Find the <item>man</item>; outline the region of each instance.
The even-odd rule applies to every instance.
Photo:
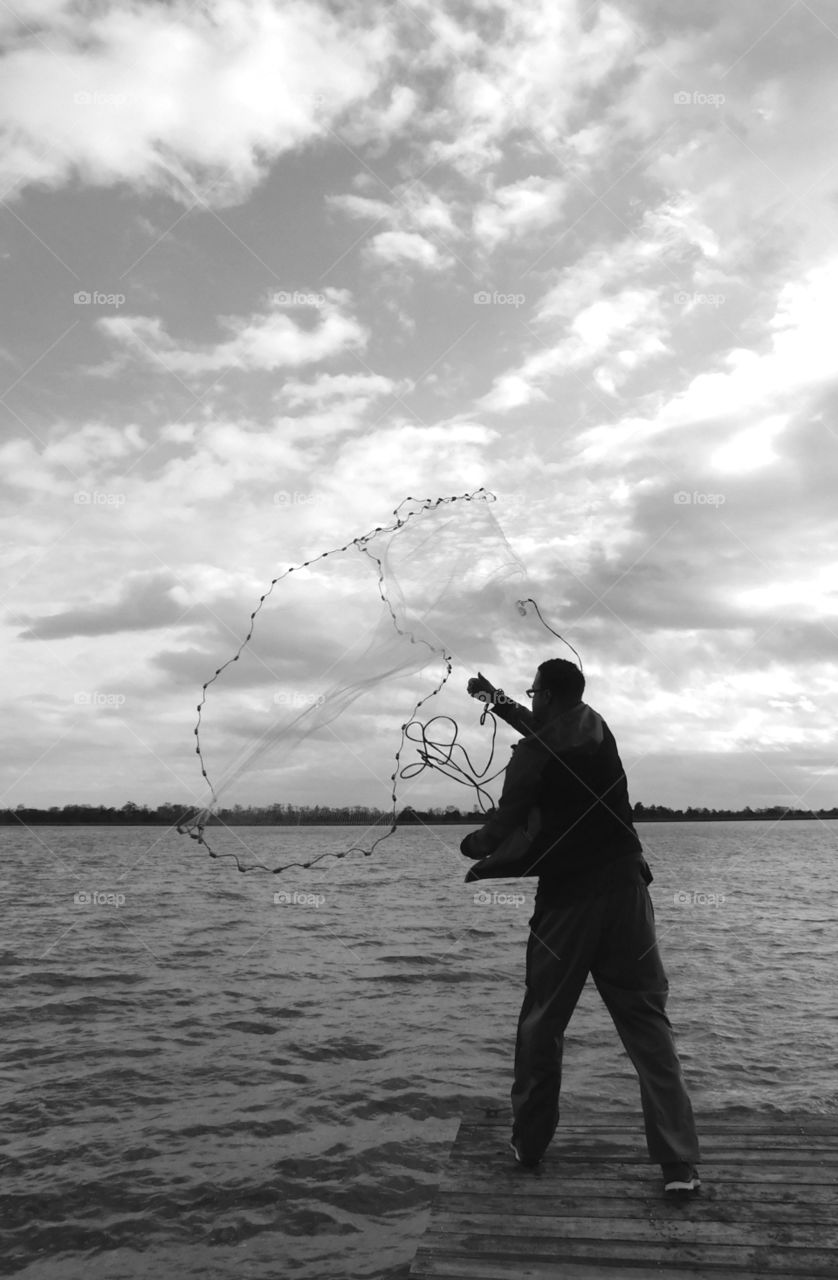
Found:
[[[466,836],[460,850],[477,861],[466,880],[521,874],[539,876],[526,959],[526,990],[518,1024],[512,1102],[513,1113],[512,1150],[521,1165],[536,1166],[551,1141],[558,1123],[564,1033],[590,971],[639,1078],[649,1160],[661,1164],[666,1192],[694,1192],[698,1187],[699,1142],[666,1008],[668,982],[657,946],[653,908],[647,886],[653,878],[632,822],[626,779],[613,735],[600,715],[581,700],[586,680],[573,663],[555,658],[539,665],[531,690],[531,712],[508,698],[481,674],[468,681],[467,691],[492,705],[493,712],[524,736],[513,749],[498,807],[480,830]]]

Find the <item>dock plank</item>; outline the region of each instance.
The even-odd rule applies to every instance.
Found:
[[[504,1260],[475,1259],[463,1265],[461,1260],[439,1257],[430,1261],[426,1270],[416,1273],[431,1280],[592,1280],[596,1277],[606,1277],[611,1280],[694,1280],[701,1276],[701,1280],[743,1280],[759,1274],[738,1269],[716,1268],[711,1272],[665,1266],[635,1266],[615,1270],[599,1264],[593,1266],[587,1263]],[[802,1272],[771,1272],[771,1280],[808,1280]],[[826,1274],[834,1280],[834,1272]]]
[[[776,1221],[777,1207],[794,1201],[784,1186],[768,1183],[760,1184],[758,1200],[753,1198],[753,1183],[725,1184],[723,1200],[707,1188],[688,1205],[663,1201],[655,1213],[720,1222]],[[526,1201],[516,1200],[516,1213],[523,1217],[551,1214],[555,1217],[586,1215],[590,1217],[614,1217],[614,1194],[603,1188],[601,1181],[590,1179],[578,1181],[574,1178],[572,1192],[565,1191],[557,1202],[554,1190],[535,1187]],[[484,1212],[496,1214],[509,1212],[509,1197],[499,1193],[496,1179],[477,1184],[470,1182],[468,1191],[463,1191],[454,1179],[446,1179],[440,1186],[441,1197],[448,1212]],[[805,1201],[795,1201],[800,1222],[825,1222],[831,1224],[836,1220],[836,1190],[827,1186],[807,1186]],[[625,1207],[637,1211],[634,1201],[648,1199],[650,1186],[624,1183],[620,1195]]]
[[[838,1117],[804,1114],[787,1117],[696,1115],[702,1152],[702,1189],[697,1195],[672,1198],[664,1195],[659,1167],[649,1162],[641,1121],[619,1116],[563,1122],[540,1167],[528,1171],[515,1163],[508,1147],[510,1122],[500,1109],[462,1121],[442,1175],[427,1230],[409,1272],[413,1280],[595,1280],[647,1280],[707,1280],[836,1280],[838,1272]]]

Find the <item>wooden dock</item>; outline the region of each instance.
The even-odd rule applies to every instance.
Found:
[[[651,1280],[797,1280],[804,1278],[838,1280],[838,1117],[799,1115],[780,1119],[696,1114],[701,1148],[701,1190],[690,1195],[665,1196],[660,1167],[649,1162],[639,1109],[636,1123],[626,1116],[575,1123],[562,1121],[543,1162],[533,1171],[517,1165],[508,1146],[511,1122],[495,1113],[461,1123],[433,1205],[430,1221],[409,1273],[416,1280]]]

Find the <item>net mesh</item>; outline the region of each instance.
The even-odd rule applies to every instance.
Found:
[[[438,799],[440,779],[451,789],[467,782],[484,811],[494,803],[489,786],[504,770],[490,774],[496,726],[491,716],[491,742],[478,706],[465,693],[466,680],[477,671],[532,670],[543,657],[543,634],[521,603],[529,588],[525,568],[511,547],[493,510],[494,495],[482,489],[473,493],[430,499],[405,498],[388,523],[276,575],[250,615],[250,627],[236,650],[204,684],[195,728],[196,750],[209,793],[203,807],[183,819],[179,828],[217,857],[233,857],[240,871],[259,869],[274,873],[356,851],[368,855],[397,828],[398,805]],[[344,786],[343,802],[357,801],[361,792],[390,805],[389,827],[370,841],[303,861],[290,857],[293,838],[287,828],[274,827],[271,839],[278,861],[270,863],[249,857],[240,840],[212,821],[224,803],[319,802]],[[479,769],[474,758],[488,754],[488,763]],[[457,718],[468,720],[464,742]]]

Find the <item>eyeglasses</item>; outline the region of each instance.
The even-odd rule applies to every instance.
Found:
[[[543,688],[532,688],[525,691],[527,697],[531,699],[537,694],[547,691]]]

